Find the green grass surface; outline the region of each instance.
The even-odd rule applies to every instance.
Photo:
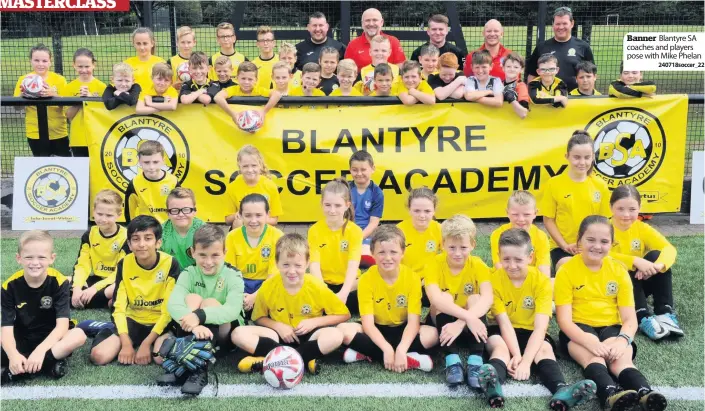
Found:
[[[678,250],[678,259],[674,269],[674,294],[679,317],[687,336],[683,340],[652,343],[639,334],[637,338],[638,350],[637,364],[654,386],[703,386],[703,236],[689,237],[675,237],[670,239]],[[412,406],[417,409],[458,409],[463,406],[480,407],[483,403],[477,399],[417,399],[411,400],[396,398],[375,399],[371,398],[328,399],[322,398],[239,398],[219,399],[215,398],[189,402],[189,406],[204,410],[227,404],[243,409],[310,409],[310,407],[345,409],[399,409]],[[56,381],[43,378],[33,379],[26,384],[42,386],[57,385],[87,385],[151,384],[162,371],[158,366],[121,366],[115,363],[102,367],[92,366],[88,359],[90,341],[70,358],[70,373],[64,378]],[[305,382],[310,384],[343,383],[373,384],[378,383],[441,383],[443,379],[442,366],[430,373],[412,372],[397,374],[384,371],[380,365],[358,364],[345,365],[335,358],[329,358],[325,362],[322,374],[315,376],[305,376]],[[3,401],[3,406],[10,410],[39,410],[59,408],[63,405],[79,410],[96,408],[103,405],[94,400],[68,401],[42,401]],[[239,374],[234,369],[234,360],[232,355],[218,361],[213,369],[218,373],[221,384],[265,384],[260,375]],[[64,274],[71,274],[80,239],[56,239],[57,260],[54,266]],[[183,404],[182,400],[111,400],[111,409],[121,410],[147,406],[154,409],[165,409]],[[17,239],[1,239],[2,275],[3,281],[18,269],[14,256],[17,244]],[[512,410],[544,409],[546,400],[540,398],[512,398],[505,409]],[[563,357],[558,361],[569,382],[581,378],[580,368]],[[84,310],[72,312],[76,319],[109,319],[108,311]],[[479,244],[475,254],[490,262],[488,236],[478,238]],[[703,409],[703,402],[679,402],[671,405],[670,409],[685,410]],[[556,338],[557,328],[552,320],[550,332]],[[599,409],[593,404],[582,409]],[[442,359],[437,355],[436,364],[440,364]],[[530,383],[538,383],[534,378]]]

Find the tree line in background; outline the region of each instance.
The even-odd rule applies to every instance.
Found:
[[[693,1],[632,2],[626,1],[601,1],[561,2],[547,2],[549,14],[558,6],[571,6],[578,24],[590,23],[594,25],[607,24],[607,15],[619,14],[619,25],[702,25],[704,13],[703,2]],[[1,13],[0,19],[1,34],[3,38],[43,37],[58,31],[64,36],[91,34],[111,34],[131,31],[140,24],[139,10],[133,10],[127,13]],[[308,15],[315,11],[321,11],[327,15],[331,27],[339,26],[340,14],[340,1],[305,2],[277,0],[251,2],[245,7],[244,26],[251,27],[261,25],[305,27]],[[530,22],[535,23],[537,19],[538,2],[457,1],[457,8],[461,24],[465,26],[482,26],[489,18],[496,18],[506,26],[523,26]],[[351,3],[352,27],[358,26],[361,12],[370,7],[378,8],[385,18],[385,27],[422,27],[430,14],[445,13],[445,2],[360,1]],[[170,17],[167,11],[170,4],[174,4],[177,25],[203,26],[214,26],[221,22],[230,20],[236,3],[221,1],[180,1],[174,2],[154,1],[155,22],[159,24],[162,20],[167,29]]]

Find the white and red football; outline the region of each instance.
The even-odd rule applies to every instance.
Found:
[[[179,79],[183,82],[187,82],[187,81],[191,80],[191,78],[189,70],[189,63],[187,62],[183,62],[178,66],[177,71],[177,75]]]
[[[20,90],[23,97],[28,98],[41,98],[41,92],[45,86],[45,81],[40,75],[36,74],[28,74],[22,81],[20,86]]]
[[[263,118],[259,111],[253,110],[244,110],[246,111],[239,112],[236,117],[237,124],[240,129],[247,132],[251,133],[255,132],[262,127],[263,123]]]
[[[268,353],[263,364],[263,374],[265,379],[272,387],[280,389],[290,389],[300,383],[303,377],[305,364],[300,354],[293,348],[286,346],[279,346]]]

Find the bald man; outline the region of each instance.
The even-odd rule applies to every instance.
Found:
[[[387,61],[391,64],[399,64],[405,61],[406,57],[399,41],[396,37],[382,33],[384,21],[379,10],[371,8],[364,11],[362,15],[361,23],[363,30],[363,35],[354,39],[349,43],[345,53],[345,58],[353,59],[359,69],[371,64],[372,60],[370,54],[370,39],[379,34],[389,39],[391,46],[391,55]]]
[[[511,53],[512,51],[504,47],[501,43],[503,36],[503,28],[500,22],[495,19],[487,21],[483,29],[483,33],[484,43],[479,49],[470,53],[465,60],[464,73],[467,77],[473,75],[471,62],[472,55],[475,51],[488,50],[492,57],[492,67],[490,72],[490,76],[499,77],[503,82],[505,79],[505,74],[503,70],[503,64],[505,57]]]

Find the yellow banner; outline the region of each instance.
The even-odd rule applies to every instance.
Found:
[[[424,186],[434,189],[439,197],[438,218],[446,218],[456,213],[464,213],[475,218],[505,217],[506,200],[513,190],[526,189],[539,196],[542,185],[552,176],[565,171],[566,143],[574,130],[585,129],[595,138],[596,172],[613,188],[622,184],[634,184],[643,195],[643,212],[674,212],[680,209],[684,169],[687,111],[687,95],[671,95],[629,100],[607,99],[571,99],[568,108],[534,107],[526,120],[519,120],[508,106],[498,109],[467,103],[428,106],[306,107],[274,109],[267,117],[264,127],[254,135],[243,132],[216,106],[180,106],[177,111],[143,116],[126,107],[107,112],[101,103],[87,103],[84,108],[91,160],[91,198],[102,188],[116,188],[123,192],[138,171],[136,149],[142,140],[157,139],[167,149],[169,170],[196,193],[199,218],[222,223],[229,207],[225,189],[238,171],[236,157],[239,147],[249,143],[259,147],[280,189],[284,212],[282,222],[312,222],[322,218],[319,192],[321,186],[335,177],[348,174],[348,159],[354,151],[364,149],[372,154],[376,167],[373,179],[383,190],[385,195],[384,220],[400,220],[406,218],[405,201],[409,189]],[[234,106],[239,111],[247,106]]]

